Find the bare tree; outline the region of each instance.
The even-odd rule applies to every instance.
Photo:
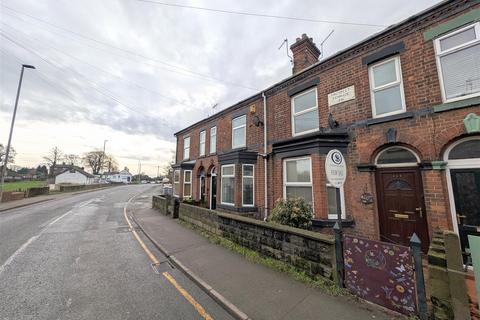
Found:
[[[6,147],[2,144],[0,142],[0,169],[3,165],[3,163],[5,159]],[[10,147],[8,163],[13,163],[16,155],[16,153],[15,149],[11,146]]]
[[[77,166],[81,164],[82,160],[82,159],[79,155],[75,154],[65,154],[62,160],[67,164]]]
[[[94,175],[99,174],[103,166],[104,155],[103,151],[97,150],[93,151],[91,151],[84,154],[83,159],[85,165],[89,167]]]
[[[117,160],[112,156],[114,155],[106,155],[105,158],[105,165],[104,169],[108,171],[108,172],[117,171],[118,169],[118,164]]]
[[[55,172],[55,169],[58,163],[63,157],[63,152],[56,146],[51,149],[47,155],[43,157],[44,160],[49,167],[50,169],[50,176],[53,176]]]

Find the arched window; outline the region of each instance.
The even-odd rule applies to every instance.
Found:
[[[476,158],[480,158],[480,139],[473,139],[471,140],[464,141],[453,146],[448,154],[448,160],[471,159]]]
[[[383,165],[388,166],[392,165],[399,166],[409,166],[418,165],[419,159],[415,153],[404,147],[398,146],[394,146],[388,148],[384,150],[379,153],[376,159],[376,165],[381,166]]]

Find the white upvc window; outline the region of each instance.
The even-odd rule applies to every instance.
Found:
[[[442,98],[444,102],[451,102],[473,97],[480,95],[480,22],[475,23],[449,33],[439,38],[435,39],[435,48],[437,64],[442,94]]]
[[[202,130],[199,135],[200,146],[199,154],[200,156],[204,156],[205,155],[206,139],[206,131],[204,130]]]
[[[179,196],[180,188],[180,170],[174,170],[174,178],[173,176],[174,184],[173,195],[178,197]]]
[[[254,165],[252,164],[243,164],[242,167],[242,206],[247,207],[253,207],[254,205]]]
[[[303,157],[299,158],[285,159],[283,165],[283,189],[284,199],[298,198],[302,198],[304,199],[313,206],[313,197],[312,174],[311,157]]]
[[[235,164],[225,165],[221,166],[221,204],[229,205],[233,206],[235,202],[234,199],[235,193],[234,195],[235,185]]]
[[[210,129],[210,146],[209,153],[211,154],[216,153],[216,145],[217,127],[215,126]]]
[[[186,137],[184,138],[183,153],[183,158],[184,160],[188,160],[190,157],[190,137]]]
[[[337,219],[338,215],[338,211],[340,208],[341,212],[341,219],[346,219],[345,208],[344,190],[343,186],[340,188],[336,188],[332,186],[333,185],[327,183],[326,188],[327,186],[327,201],[328,215],[328,219]],[[340,195],[340,205],[337,200],[338,192]]]
[[[318,131],[319,127],[318,105],[317,90],[318,89],[314,88],[301,93],[300,93],[291,98],[292,112],[292,135],[294,136],[308,133]]]
[[[192,171],[190,170],[185,170],[184,173],[183,195],[184,198],[191,198],[192,192],[191,193],[192,189],[191,185],[192,183]]]
[[[406,107],[403,87],[402,76],[400,61],[400,57],[396,56],[369,66],[369,78],[371,94],[372,113],[374,118],[382,117],[395,114],[406,112]]]
[[[246,115],[245,115],[232,119],[232,149],[244,147],[246,146]]]

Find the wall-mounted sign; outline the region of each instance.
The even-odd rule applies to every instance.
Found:
[[[346,165],[345,160],[341,152],[337,149],[333,149],[328,152],[325,163],[326,176],[328,181],[333,187],[338,188],[342,187],[346,179]]]
[[[328,106],[330,107],[337,104],[354,99],[355,99],[355,89],[353,85],[348,87],[347,87],[337,91],[328,94]]]

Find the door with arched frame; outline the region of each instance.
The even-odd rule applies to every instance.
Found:
[[[376,174],[376,179],[377,201],[379,217],[380,236],[382,241],[386,241],[408,246],[412,234],[415,233],[419,236],[422,242],[422,248],[425,253],[428,249],[429,243],[428,229],[424,203],[422,179],[418,165],[420,161],[417,155],[412,151],[407,148],[400,146],[393,146],[381,151],[377,156],[375,162],[377,167]]]
[[[454,228],[459,235],[463,252],[469,252],[468,235],[473,235],[480,236],[480,136],[475,136],[462,139],[454,143],[447,148],[444,155],[444,159],[447,163],[447,169],[446,171],[449,195],[450,206]]]

